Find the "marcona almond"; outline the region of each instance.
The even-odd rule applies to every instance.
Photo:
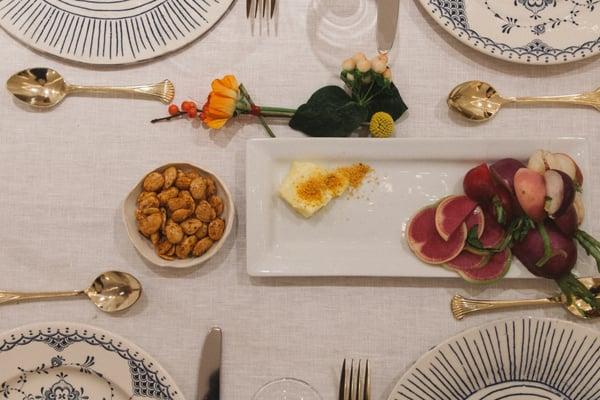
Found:
[[[163,174],[164,176],[164,189],[168,189],[172,186],[176,179],[177,175],[177,170],[173,165],[165,170]]]
[[[175,186],[180,189],[185,190],[189,189],[190,184],[192,180],[192,179],[187,176],[182,172],[178,172],[177,178],[176,178],[175,182]]]
[[[207,187],[205,179],[201,177],[198,177],[191,182],[190,187],[190,191],[193,198],[197,200],[202,200],[206,199],[206,191]]]
[[[201,227],[196,231],[195,235],[198,239],[202,239],[206,237],[208,234],[208,226],[206,223],[202,223]]]
[[[159,257],[168,261],[171,261],[176,260],[174,259],[176,258],[171,255],[163,254],[159,254]]]
[[[175,252],[178,258],[187,258],[192,251],[198,239],[194,236],[187,236],[181,243],[176,246],[176,248]]]
[[[164,235],[165,226],[167,221],[167,212],[165,208],[161,208],[160,210],[162,217],[161,231]]]
[[[154,196],[157,194],[154,192],[142,191],[138,196],[136,201],[138,205],[146,198],[150,196]]]
[[[162,255],[163,255],[169,252],[173,246],[173,244],[167,240],[163,240],[163,241],[159,243],[156,247],[157,254]]]
[[[188,190],[184,190],[180,192],[179,197],[183,198],[185,200],[186,204],[186,208],[190,209],[194,211],[196,204],[194,199]]]
[[[148,207],[150,208],[146,208],[142,209],[143,214],[146,215],[150,215],[156,213],[160,213],[160,209],[155,207]]]
[[[217,194],[217,189],[216,185],[214,181],[211,177],[205,177],[207,187],[207,191],[206,193],[208,197],[212,196]]]
[[[219,216],[223,213],[224,209],[224,204],[222,200],[219,196],[215,195],[214,195],[210,197],[208,201],[211,206],[215,211],[217,216]]]
[[[154,233],[150,236],[151,243],[156,246],[159,242],[160,238],[160,234],[158,231]]]
[[[196,179],[196,178],[200,177],[200,175],[197,171],[191,170],[186,172],[185,171],[185,175],[191,179],[192,180]]]
[[[208,234],[210,238],[214,241],[220,240],[219,239],[223,236],[225,228],[225,222],[221,219],[217,218],[210,223],[208,227]]]
[[[199,220],[195,218],[190,218],[180,224],[185,234],[189,235],[193,235],[202,227],[203,223]]]
[[[161,226],[162,222],[162,217],[160,213],[154,213],[138,220],[138,227],[140,231],[144,236],[148,237],[159,230]]]
[[[216,218],[216,213],[215,211],[210,205],[207,201],[204,200],[200,202],[196,208],[195,213],[196,217],[203,222],[207,223],[211,221]]]
[[[206,253],[210,248],[213,244],[213,242],[210,238],[206,237],[198,241],[195,245],[193,249],[193,255],[197,257],[198,257]]]
[[[178,196],[179,192],[178,188],[173,186],[160,192],[157,196],[158,199],[161,205],[163,205],[167,204],[168,200],[169,200]]]
[[[172,213],[171,217],[173,221],[179,223],[184,221],[189,217],[192,215],[193,211],[190,209],[186,208],[182,208]]]
[[[156,172],[152,172],[144,179],[143,183],[143,187],[145,191],[157,192],[163,187],[165,180],[162,174]]]
[[[158,197],[153,192],[151,196],[146,196],[139,202],[138,207],[141,211],[147,208],[154,208],[159,207],[160,203]]]
[[[177,224],[170,220],[166,223],[165,230],[165,234],[168,241],[174,244],[180,243],[183,239],[184,235],[182,228]]]
[[[167,203],[167,206],[170,212],[174,212],[178,210],[186,207],[187,203],[185,199],[181,197],[171,198]]]

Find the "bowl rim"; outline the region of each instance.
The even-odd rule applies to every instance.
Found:
[[[189,268],[197,266],[209,260],[218,253],[232,232],[234,221],[236,214],[233,199],[228,187],[215,173],[208,169],[200,167],[190,162],[183,161],[181,162],[172,162],[162,165],[147,172],[133,187],[127,194],[121,204],[121,217],[130,242],[142,258],[156,266],[167,268]],[[133,237],[135,235],[145,242],[150,243],[149,240],[140,233],[137,228],[131,230],[130,221],[130,216],[127,211],[127,204],[129,199],[133,196],[137,197],[142,190],[143,182],[147,175],[153,172],[162,172],[166,169],[172,166],[179,168],[184,167],[192,168],[203,174],[209,175],[216,181],[218,189],[222,189],[227,207],[226,223],[224,233],[220,240],[216,242],[208,252],[199,257],[193,257],[184,259],[166,260],[160,257],[153,251],[150,256],[141,250]]]

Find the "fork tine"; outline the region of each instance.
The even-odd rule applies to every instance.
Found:
[[[350,381],[349,385],[350,387],[349,394],[350,400],[356,400],[356,380],[355,376],[354,359],[351,360],[350,373]]]
[[[266,13],[267,7],[267,0],[262,0],[262,17],[265,18],[267,17]]]
[[[277,0],[270,0],[271,4],[270,11],[270,18],[273,18],[275,11],[276,4]]]
[[[346,369],[346,359],[344,359],[341,370],[340,377],[339,387],[338,400],[346,400],[345,394],[346,392],[345,387],[346,389],[346,382],[347,378]]]
[[[366,360],[365,373],[364,396],[364,400],[370,400],[371,390],[371,381],[369,365],[369,361],[368,359]]]
[[[356,400],[363,400],[364,388],[364,384],[362,374],[362,361],[360,358],[358,362],[357,378],[357,382],[356,387],[357,387],[356,394]]]
[[[246,0],[246,16],[248,20],[250,17],[250,13],[252,2],[252,0]]]

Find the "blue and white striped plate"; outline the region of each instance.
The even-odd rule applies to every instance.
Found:
[[[600,333],[569,322],[549,319],[523,318],[498,321],[469,330],[450,339],[431,350],[409,369],[395,386],[388,400],[552,400],[600,400]]]
[[[25,44],[41,51],[74,61],[93,64],[120,64],[136,62],[152,59],[182,47],[199,37],[218,21],[226,12],[233,0],[0,0],[0,25],[13,36]]]

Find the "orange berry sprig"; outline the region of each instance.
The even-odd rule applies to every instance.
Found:
[[[180,108],[175,104],[169,104],[168,109],[169,116],[155,119],[154,119],[149,122],[154,123],[164,121],[166,121],[186,115],[188,118],[193,119],[197,117],[201,117],[202,113],[198,111],[197,104],[193,101],[187,100],[182,102]]]

